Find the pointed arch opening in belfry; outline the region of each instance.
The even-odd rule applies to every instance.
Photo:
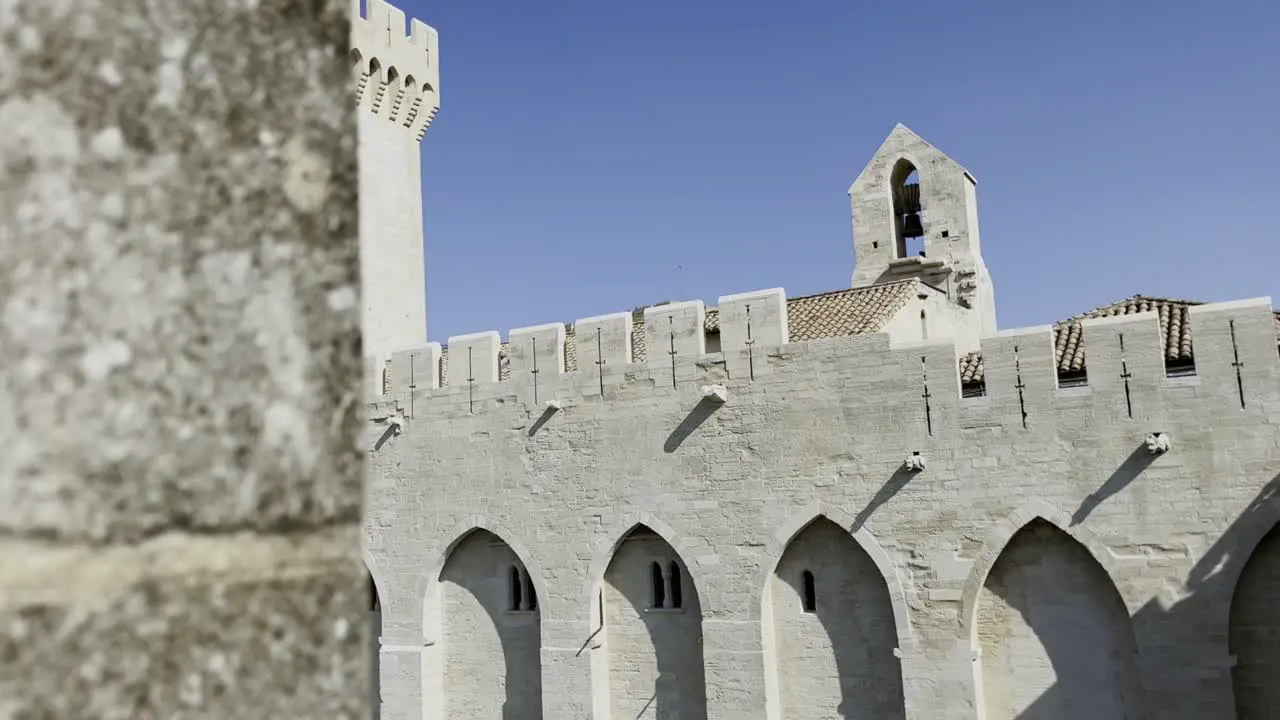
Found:
[[[1280,716],[1280,623],[1280,523],[1258,543],[1242,570],[1231,603],[1228,637],[1229,648],[1236,660],[1232,673],[1233,686],[1238,720],[1269,720]]]
[[[1114,720],[1137,720],[1142,714],[1141,689],[1136,663],[1136,645],[1128,610],[1105,568],[1074,538],[1045,519],[1034,518],[1013,535],[991,567],[977,597],[975,626],[980,652],[978,692],[982,694],[986,720],[1076,720],[1083,718]]]
[[[895,243],[895,257],[902,258],[925,255],[924,209],[921,198],[920,174],[914,164],[906,158],[901,158],[896,162],[890,174],[890,187],[894,219]]]
[[[605,674],[611,717],[644,720],[675,718],[682,720],[704,720],[707,716],[701,609],[698,590],[683,559],[665,539],[644,524],[634,526],[618,544],[604,572],[600,596],[603,642],[598,651],[607,653]]]
[[[541,720],[542,716],[540,611],[537,602],[536,584],[523,561],[505,541],[487,530],[474,529],[453,547],[441,569],[436,596],[439,610],[440,680],[442,707],[434,716],[442,718],[464,717]]]
[[[848,531],[821,515],[798,532],[786,546],[767,585],[765,607],[771,619],[773,659],[767,666],[778,676],[768,687],[779,695],[776,702],[783,720],[810,718],[866,718],[874,720],[901,720],[905,715],[901,663],[895,653],[899,641],[893,605],[887,582],[871,557],[854,540]]]

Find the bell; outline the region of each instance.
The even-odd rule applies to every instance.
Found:
[[[910,238],[923,237],[924,235],[921,219],[918,213],[911,213],[903,216],[901,221],[902,227],[902,238]]]
[[[900,186],[896,189],[895,194],[894,203],[895,207],[900,214],[913,213],[917,213],[922,209],[920,198],[920,185],[913,183]]]

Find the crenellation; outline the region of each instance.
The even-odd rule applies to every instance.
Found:
[[[1145,312],[1131,315],[1082,320],[1082,335],[1087,355],[1087,384],[1090,389],[1094,411],[1118,420],[1123,418],[1154,422],[1158,425],[1164,422],[1164,408],[1158,391],[1168,377],[1162,332],[1157,313]]]
[[[1261,395],[1259,388],[1274,385],[1280,372],[1280,356],[1276,349],[1276,325],[1270,297],[1193,306],[1188,312],[1195,344],[1196,373],[1207,390],[1237,399],[1242,409],[1247,409],[1250,399]]]
[[[442,349],[439,343],[429,343],[422,348],[393,353],[391,363],[392,395],[396,398],[417,390],[431,390],[441,387],[440,372]]]
[[[633,362],[633,317],[630,311],[579,319],[574,324],[574,335],[577,370],[585,377],[595,376],[599,382],[586,384],[588,394],[597,388],[602,395],[606,385],[605,378],[609,371],[629,365]]]
[[[533,373],[552,375],[564,373],[566,369],[565,356],[566,327],[562,322],[512,329],[509,334],[508,350],[510,377],[514,379],[521,378]]]
[[[448,341],[450,372],[447,378],[448,386],[461,386],[471,384],[487,384],[499,382],[499,354],[501,343],[500,335],[496,330],[450,337]]]
[[[705,308],[701,299],[649,307],[644,310],[644,333],[647,356],[646,364],[650,370],[655,371],[655,382],[676,384],[679,380],[692,378],[695,371],[695,364],[706,352],[705,319]],[[659,370],[670,374],[668,380],[659,380],[656,375]]]
[[[724,353],[730,375],[754,377],[757,372],[766,372],[769,366],[765,360],[766,349],[786,345],[790,340],[787,309],[787,296],[781,287],[766,290],[722,296],[718,300],[718,322],[720,337],[720,350]]]
[[[565,351],[566,329],[562,322],[514,329],[509,332],[508,353],[508,376],[513,383],[519,386],[518,397],[525,402],[535,404],[544,403],[555,398],[557,389],[565,372]]]
[[[444,349],[433,343],[412,353],[423,360],[414,382],[417,396],[436,406],[458,406],[457,399],[512,398],[532,401],[533,370],[537,370],[540,404],[554,397],[597,398],[610,388],[626,389],[626,397],[644,396],[644,387],[671,388],[674,368],[676,388],[686,383],[701,385],[751,383],[775,372],[794,377],[813,373],[838,387],[858,386],[897,387],[904,405],[923,408],[926,390],[929,412],[921,417],[921,444],[933,429],[949,426],[947,408],[984,407],[993,410],[968,417],[995,417],[1020,428],[1024,411],[1029,424],[1035,412],[1055,407],[1095,407],[1113,416],[1158,421],[1165,416],[1165,398],[1176,379],[1167,375],[1160,324],[1152,313],[1083,320],[1082,341],[1090,359],[1087,382],[1063,385],[1054,348],[1055,328],[1044,326],[1004,330],[981,340],[986,392],[981,398],[967,397],[960,373],[965,357],[958,342],[951,340],[896,342],[888,334],[878,333],[757,346],[707,354],[704,336],[696,332],[706,312],[700,300],[647,307],[644,322],[648,355],[641,363],[630,361],[633,313],[625,312],[581,319],[568,328],[560,322],[511,330],[505,344],[496,330],[451,338]],[[1198,306],[1195,313],[1209,338],[1219,334],[1229,349],[1232,322],[1237,329],[1237,347],[1248,357],[1258,358],[1241,378],[1274,382],[1280,375],[1280,359],[1270,314],[1263,298],[1256,307],[1231,304]],[[780,289],[721,298],[721,332],[730,332],[742,320],[745,338],[745,306],[733,307],[733,297],[765,297],[777,307],[786,299]],[[407,353],[397,353],[402,365],[392,364],[391,391],[398,397],[407,387]],[[1230,372],[1218,375],[1235,388],[1234,360],[1221,352],[1217,364]],[[441,382],[439,358],[446,355],[454,371]],[[575,345],[576,367],[567,365],[565,347]],[[780,337],[777,321],[763,335]],[[470,414],[481,406],[462,402]],[[469,388],[462,396],[449,388]],[[1091,398],[1082,406],[1077,397]]]
[[[1053,328],[1048,325],[1026,328],[1005,330],[982,339],[981,348],[985,372],[986,398],[992,408],[1011,422],[1009,427],[1027,429],[1033,423],[1041,422],[1043,418],[1034,417],[1040,410],[1048,408],[1053,401],[1058,384]]]
[[[352,62],[360,70],[356,83],[356,94],[360,106],[413,134],[415,139],[420,140],[440,107],[440,79],[438,55],[438,34],[434,29],[416,19],[410,21],[409,34],[404,33],[406,17],[403,11],[381,0],[367,0],[367,13],[360,16],[360,0],[352,0]]]

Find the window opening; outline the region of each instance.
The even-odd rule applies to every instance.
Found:
[[[802,607],[804,612],[811,613],[816,611],[816,590],[814,574],[810,571],[806,570],[802,572]]]
[[[662,567],[658,562],[651,563],[651,589],[652,601],[651,606],[654,608],[661,608],[665,607],[666,597],[665,584]]]
[[[897,258],[905,258],[915,256],[925,257],[924,211],[922,206],[919,172],[909,161],[903,159],[896,164],[891,174],[890,183],[894,216]]]
[[[523,584],[520,571],[518,567],[512,566],[509,571],[509,610],[516,611],[522,609],[523,591]]]
[[[531,611],[537,610],[538,602],[535,588],[530,577],[526,572],[523,579],[523,595],[527,600],[527,609]]]
[[[669,565],[670,589],[671,587],[669,608],[682,608],[682,597],[681,574],[678,565],[675,561],[671,561]]]

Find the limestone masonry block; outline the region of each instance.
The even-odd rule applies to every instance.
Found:
[[[1188,308],[1188,314],[1192,329],[1197,374],[1207,383],[1233,386],[1237,385],[1237,373],[1245,385],[1246,394],[1256,388],[1255,383],[1273,382],[1280,367],[1280,355],[1277,351],[1274,315],[1269,297],[1221,303],[1210,303]]]
[[[1165,376],[1165,355],[1158,315],[1154,311],[1128,315],[1082,320],[1082,342],[1085,347],[1089,385],[1094,388],[1119,389],[1123,386],[1123,374],[1127,373],[1131,382],[1140,382],[1146,386],[1162,381]]]
[[[981,346],[988,395],[994,398],[1017,398],[1020,384],[1025,398],[1029,392],[1044,396],[1057,387],[1057,379],[1053,329],[1050,325],[1008,330],[981,339]]]
[[[440,371],[442,351],[440,343],[429,343],[422,348],[394,353],[392,357],[392,393],[397,396],[412,390],[425,390],[438,388],[440,384]]]
[[[499,352],[501,344],[500,335],[496,330],[450,337],[447,344],[449,355],[449,371],[447,375],[448,384],[452,386],[460,386],[472,383],[495,383],[499,381]]]
[[[781,287],[759,291],[723,296],[718,299],[721,348],[724,352],[740,350],[749,346],[758,347],[783,345],[789,342],[786,292]]]
[[[565,369],[565,344],[566,330],[562,322],[514,329],[509,333],[509,352],[510,376],[514,381],[528,380],[531,373],[535,370],[544,375],[562,374]]]
[[[645,308],[644,315],[647,361],[649,367],[670,367],[673,362],[673,350],[675,362],[690,361],[706,353],[705,324],[705,308],[701,299]]]
[[[632,315],[628,311],[580,319],[574,323],[577,360],[577,367],[580,372],[595,372],[598,364],[601,360],[607,366],[619,366],[633,363],[632,340]]]
[[[1158,389],[1167,379],[1164,344],[1157,314],[1153,312],[1135,314],[1084,320],[1082,324],[1082,342],[1086,355],[1087,380],[1095,413],[1103,413],[1112,418],[1130,417],[1160,424],[1165,422],[1165,407]]]

